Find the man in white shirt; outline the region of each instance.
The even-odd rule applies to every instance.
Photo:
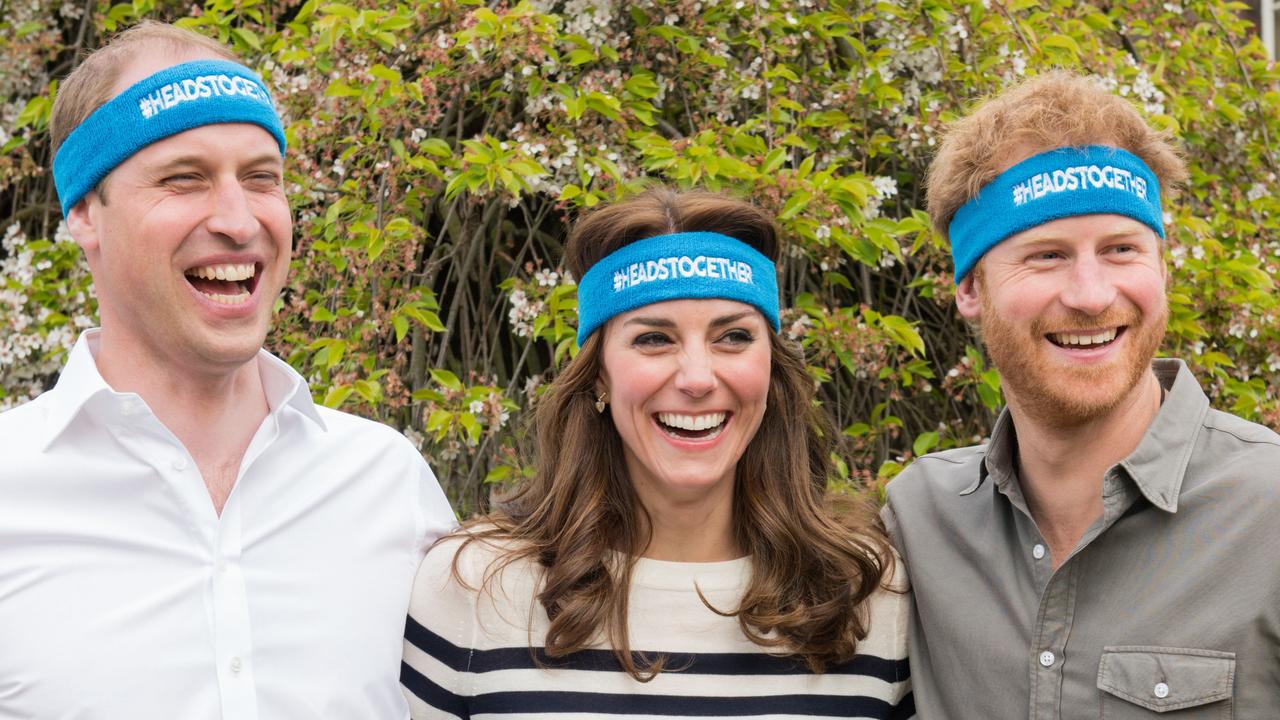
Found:
[[[86,254],[99,300],[101,328],[84,333],[73,350],[55,388],[0,419],[0,719],[254,720],[316,718],[408,718],[398,681],[401,640],[413,573],[426,548],[455,521],[437,481],[415,448],[391,428],[314,405],[305,382],[292,368],[260,349],[291,258],[292,219],[283,188],[284,132],[265,85],[219,44],[172,26],[149,23],[130,30],[90,57],[62,84],[51,122],[55,148],[54,176],[70,232]]]

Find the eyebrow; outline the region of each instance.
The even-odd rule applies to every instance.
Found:
[[[635,324],[667,329],[672,329],[676,327],[676,323],[670,319],[653,317],[637,316],[626,321],[623,326]],[[713,319],[710,324],[712,328],[734,323],[751,315],[753,311],[745,311],[739,313],[723,316]]]
[[[670,319],[638,316],[627,320],[623,326],[635,324],[663,328],[675,328],[675,323]]]
[[[1143,230],[1148,229],[1144,226],[1139,228],[1124,229],[1104,233],[1100,237],[1101,240],[1108,240],[1125,239],[1143,235]],[[1047,234],[1037,237],[1033,236],[1026,239],[1024,245],[1028,247],[1032,247],[1039,244],[1046,244],[1060,242],[1069,239],[1069,236],[1062,234]]]
[[[712,321],[711,326],[714,327],[731,324],[743,319],[751,315],[753,311],[745,311],[742,312],[717,318]]]
[[[208,162],[204,155],[190,154],[176,157],[156,167],[158,171],[165,171],[183,167],[200,166]],[[271,153],[264,153],[253,157],[245,163],[242,167],[252,167],[269,164],[278,165],[283,162],[279,155]]]

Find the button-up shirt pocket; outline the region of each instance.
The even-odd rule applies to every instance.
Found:
[[[1213,650],[1143,646],[1109,646],[1104,649],[1099,665],[1097,687],[1104,692],[1101,697],[1101,717],[1115,720],[1149,718],[1156,714],[1171,713],[1180,720],[1205,719],[1228,720],[1232,718],[1232,692],[1235,669],[1235,654]]]

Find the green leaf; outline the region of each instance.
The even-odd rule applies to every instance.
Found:
[[[456,375],[449,371],[444,369],[434,369],[430,371],[431,377],[439,384],[450,390],[459,392],[463,390],[463,385],[460,379]]]
[[[913,453],[918,457],[925,455],[931,450],[939,444],[939,433],[930,431],[919,434],[915,439],[913,443]]]
[[[256,51],[261,52],[262,48],[261,40],[252,30],[242,27],[231,28],[231,34],[236,38]]]
[[[362,91],[341,80],[333,80],[327,87],[324,93],[325,97],[358,97],[362,95]]]
[[[349,385],[338,385],[330,388],[322,401],[322,405],[329,408],[336,409],[340,407],[350,396],[355,390]]]
[[[52,110],[53,102],[46,96],[41,95],[29,99],[17,118],[15,124],[15,129],[31,126],[38,130],[43,129],[47,124]]]
[[[507,480],[511,476],[513,471],[511,467],[506,465],[499,465],[490,469],[484,478],[484,482],[488,484],[499,483]]]
[[[1081,49],[1074,39],[1069,36],[1061,34],[1052,34],[1042,39],[1040,44],[1044,47],[1061,49],[1067,51],[1073,56],[1078,57],[1081,53]]]
[[[909,321],[899,316],[893,315],[884,315],[880,321],[882,326],[896,342],[916,355],[924,355],[925,347],[922,337]]]
[[[380,404],[383,398],[383,392],[380,384],[371,380],[361,379],[353,382],[353,388],[356,393],[369,404]]]
[[[374,65],[369,68],[369,73],[374,77],[391,83],[398,84],[402,82],[402,77],[399,71],[389,68],[379,63]]]
[[[633,70],[632,75],[624,82],[624,88],[629,94],[642,99],[652,99],[660,93],[661,89],[657,83],[653,74],[648,70]]]
[[[766,156],[761,166],[760,171],[761,175],[768,175],[773,173],[779,169],[787,159],[788,154],[785,148],[777,147],[770,151]]]
[[[571,66],[578,66],[596,60],[596,54],[588,50],[579,48],[572,51],[567,55],[566,60],[567,64]]]

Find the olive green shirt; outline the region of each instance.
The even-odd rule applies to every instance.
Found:
[[[1054,572],[1048,546],[1031,518],[1015,472],[1017,439],[1007,410],[998,420],[988,444],[923,456],[890,483],[884,517],[908,570],[915,596],[909,651],[916,706],[921,720],[1134,718],[1221,719],[1280,718],[1280,437],[1267,428],[1210,408],[1206,397],[1181,360],[1156,360],[1153,370],[1169,394],[1135,451],[1106,472],[1103,482],[1103,516],[1091,525],[1072,554]]]

